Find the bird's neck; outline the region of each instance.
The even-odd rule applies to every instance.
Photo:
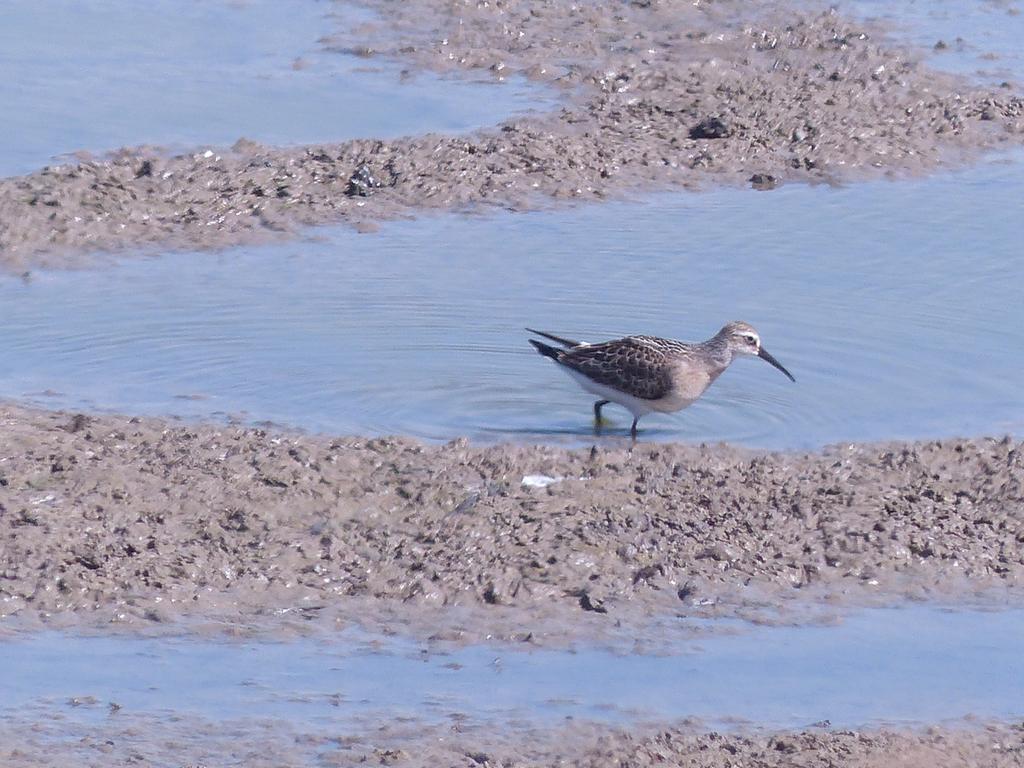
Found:
[[[734,356],[725,337],[717,335],[700,344],[706,358],[714,364],[717,369],[716,376],[726,369],[733,362]]]

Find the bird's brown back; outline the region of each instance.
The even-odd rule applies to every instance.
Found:
[[[560,353],[558,362],[582,374],[599,384],[613,388],[637,398],[649,400],[658,400],[668,395],[673,386],[671,373],[673,360],[686,351],[687,345],[670,340],[644,336],[634,336],[596,344],[578,346]]]

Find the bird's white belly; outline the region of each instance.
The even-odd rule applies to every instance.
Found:
[[[675,390],[671,391],[666,397],[656,400],[637,398],[616,389],[595,382],[579,372],[565,366],[558,366],[568,374],[585,390],[601,398],[622,406],[631,412],[634,416],[639,417],[654,411],[667,413],[677,411],[687,407],[694,402],[694,398],[684,397]]]

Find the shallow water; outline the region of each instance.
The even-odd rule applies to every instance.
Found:
[[[760,627],[730,622],[719,628],[729,632],[695,639],[663,656],[623,655],[601,650],[545,651],[483,646],[436,653],[409,640],[364,637],[350,631],[334,638],[280,642],[237,642],[185,637],[156,639],[127,636],[86,637],[50,632],[21,636],[0,644],[5,669],[0,714],[47,713],[90,721],[105,718],[111,701],[127,716],[172,712],[225,720],[271,717],[312,729],[340,729],[364,717],[407,717],[436,722],[461,712],[476,720],[513,718],[548,723],[567,717],[616,723],[696,717],[714,727],[742,721],[781,728],[802,727],[827,718],[836,728],[885,723],[934,723],[959,718],[1006,719],[1024,716],[1024,660],[1019,651],[1024,632],[1024,611],[947,611],[932,607],[867,610],[832,626]],[[694,627],[706,632],[716,625],[703,623]]]
[[[401,65],[324,51],[318,41],[326,32],[360,23],[364,17],[346,5],[318,0],[256,0],[199,2],[110,0],[4,0],[0,5],[0,99],[4,112],[0,133],[0,175],[24,174],[50,162],[52,157],[81,150],[101,153],[126,145],[153,144],[179,150],[197,145],[229,145],[242,137],[279,145],[346,140],[357,137],[381,138],[432,131],[461,132],[499,122],[510,114],[552,105],[553,95],[520,79],[498,85],[419,73],[403,82]]]
[[[969,75],[983,82],[995,84],[1024,77],[1024,49],[1020,44],[1024,31],[1024,14],[1018,4],[1006,0],[900,0],[841,0],[836,5],[840,11],[857,15],[865,19],[882,23],[892,37],[903,40],[923,51],[929,66]]]
[[[525,324],[591,340],[627,333],[657,333],[691,340],[706,337],[729,319],[747,319],[761,330],[766,346],[798,377],[795,386],[760,361],[737,363],[693,408],[674,416],[647,416],[642,422],[645,440],[731,440],[766,447],[815,447],[828,442],[1024,432],[1023,349],[1024,215],[1021,164],[995,160],[969,170],[925,179],[830,189],[794,185],[768,193],[739,190],[657,195],[642,200],[546,213],[434,218],[388,224],[373,236],[324,227],[301,243],[137,260],[99,271],[0,277],[0,319],[5,331],[5,354],[0,357],[0,395],[60,406],[155,414],[266,420],[334,433],[400,433],[441,440],[465,434],[481,440],[590,441],[590,397],[526,346]],[[0,25],[0,57],[69,90],[63,96],[20,87],[10,97],[74,107],[78,84],[66,72],[87,64],[90,105],[79,119],[58,121],[24,105],[14,119],[43,121],[17,130],[18,142],[0,148],[0,169],[26,139],[52,154],[73,131],[95,128],[99,147],[127,141],[198,141],[193,129],[223,131],[223,142],[244,135],[286,142],[325,137],[425,129],[424,118],[451,130],[488,117],[460,109],[516,109],[514,87],[452,84],[421,75],[416,89],[399,85],[396,67],[372,74],[355,70],[365,61],[317,51],[325,13],[345,7],[309,1],[282,8],[270,2],[147,5],[146,15],[118,13],[118,1],[41,5],[14,0],[0,11],[21,23]],[[843,7],[869,17],[883,16],[913,43],[954,42],[957,29],[998,54],[1000,63],[1019,67],[1024,18],[1002,3],[971,2],[976,13],[960,14],[953,2],[883,4],[856,0]],[[139,87],[159,73],[172,83],[163,113],[122,82],[111,88],[102,68],[118,66],[115,54],[139,56]],[[55,32],[47,14],[62,18],[72,56],[35,61],[29,55]],[[980,48],[972,43],[929,56],[932,64],[974,72]],[[154,50],[139,30],[167,26],[165,46]],[[613,440],[624,434],[630,417],[609,406]],[[292,71],[295,50],[312,65]],[[96,44],[105,33],[123,48]],[[224,89],[246,102],[224,101]]]
[[[797,376],[795,385],[761,361],[738,361],[695,406],[678,415],[645,417],[645,440],[728,440],[769,447],[810,447],[837,441],[1021,432],[1024,425],[1024,305],[1021,301],[1024,181],[1019,164],[998,161],[921,180],[867,183],[839,190],[790,185],[770,193],[737,190],[659,195],[645,200],[542,213],[430,218],[389,224],[370,236],[340,228],[315,230],[313,241],[211,254],[176,254],[92,271],[35,273],[28,279],[0,278],[0,323],[4,329],[4,354],[0,359],[0,396],[34,399],[46,405],[198,417],[231,414],[335,433],[399,433],[431,438],[590,440],[590,397],[527,346],[525,324],[595,341],[631,331],[703,339],[728,320],[742,317],[760,329],[766,347]],[[610,406],[605,412],[617,422],[619,436],[630,423],[626,413]]]

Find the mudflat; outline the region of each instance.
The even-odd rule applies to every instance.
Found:
[[[361,621],[386,613],[455,640],[492,636],[557,643],[578,627],[591,634],[623,623],[639,636],[645,621],[679,613],[721,615],[784,606],[788,599],[873,600],[911,595],[947,597],[1018,588],[1024,575],[1023,454],[1020,443],[1008,438],[843,446],[816,453],[760,453],[723,445],[603,445],[577,450],[539,446],[424,445],[407,439],[332,438],[230,425],[171,423],[157,419],[49,412],[6,403],[0,410],[0,603],[4,615],[18,614],[29,623],[88,620],[158,624],[177,619],[333,614],[353,607]]]
[[[364,228],[382,219],[483,205],[521,210],[557,202],[597,201],[643,189],[725,183],[769,189],[788,180],[834,183],[880,175],[920,172],[975,156],[981,150],[1021,144],[1024,101],[1011,84],[989,89],[934,70],[885,38],[884,32],[835,13],[740,1],[708,3],[643,2],[582,4],[564,0],[457,3],[417,0],[397,4],[370,0],[365,5],[380,12],[380,22],[326,35],[323,45],[364,55],[403,59],[412,66],[455,71],[485,71],[496,78],[519,74],[562,88],[565,104],[555,112],[520,118],[467,136],[432,135],[293,147],[265,147],[243,139],[232,146],[170,156],[150,148],[124,148],[107,158],[44,168],[27,176],[0,180],[0,264],[9,268],[37,264],[65,264],[84,250],[153,246],[207,248],[284,236],[305,225],[342,220]]]
[[[100,725],[80,728],[66,722],[50,721],[27,728],[19,722],[0,723],[0,753],[12,768],[66,764],[102,766],[130,763],[148,765],[243,765],[258,768],[284,766],[395,766],[402,768],[445,766],[476,768],[481,765],[514,768],[575,765],[588,768],[673,766],[787,768],[794,766],[856,766],[860,768],[961,768],[965,766],[1013,768],[1024,763],[1024,732],[1020,726],[996,725],[974,728],[931,728],[918,730],[870,729],[858,730],[832,729],[826,723],[803,731],[769,733],[701,732],[696,726],[644,727],[629,731],[614,727],[572,724],[547,730],[473,725],[457,717],[453,726],[435,727],[404,721],[372,724],[360,735],[311,734],[267,722],[219,724],[185,716],[149,720],[118,711]]]

